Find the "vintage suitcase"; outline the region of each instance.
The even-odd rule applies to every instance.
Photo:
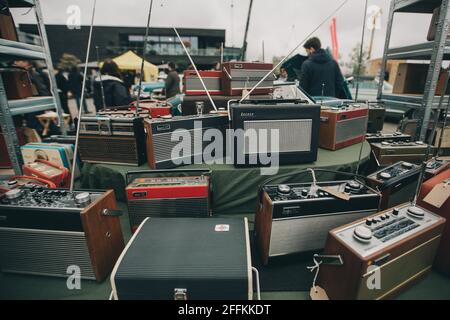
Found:
[[[321,122],[319,132],[319,147],[331,150],[337,150],[364,141],[367,128],[369,110],[368,105],[352,104],[340,108],[332,107],[322,107],[321,112]]]
[[[336,300],[371,300],[390,299],[394,297],[407,287],[415,283],[428,273],[431,269],[444,227],[445,219],[423,208],[406,203],[401,205],[334,229],[329,232],[327,242],[323,254],[331,258],[329,263],[325,262],[320,265],[317,284],[324,289],[329,299]],[[321,259],[319,255],[317,262]]]
[[[248,224],[247,219],[213,218],[204,219],[194,218],[146,218],[139,227],[118,259],[111,275],[111,283],[114,299],[183,300],[245,300],[252,299],[253,294],[252,270]]]
[[[223,65],[222,88],[225,95],[236,96],[241,96],[244,89],[245,90],[250,90],[255,85],[273,68],[273,64],[264,63],[240,62],[225,62]],[[270,75],[251,93],[256,94],[270,94],[273,90],[273,82],[275,79],[275,75]]]
[[[184,70],[183,85],[183,92],[187,95],[206,95],[206,92],[195,70]],[[201,77],[210,95],[223,95],[222,87],[221,83],[222,75],[222,71],[199,71]]]
[[[446,188],[450,188],[449,181],[450,183],[450,168],[424,183],[423,184],[417,201],[418,205],[441,216],[447,220],[447,223],[443,232],[442,238],[435,261],[434,265],[437,270],[450,277],[450,224],[448,221],[450,218],[450,197],[447,198],[439,208],[425,201],[424,200],[434,187],[446,184]]]
[[[9,9],[8,2],[7,0],[0,0],[0,38],[13,41],[18,41],[18,38],[16,29],[13,18]]]
[[[390,142],[384,141],[377,143],[371,143],[371,147],[377,160],[380,165],[390,165],[395,163],[399,161],[405,161],[417,164],[427,160],[432,157],[434,151],[434,147],[430,147],[430,151],[428,155],[428,159],[426,158],[428,147],[428,145],[420,141],[412,142],[404,142],[400,141],[396,142]]]
[[[4,84],[6,93],[8,99],[12,100],[17,99],[22,99],[33,96],[32,84],[28,72],[24,69],[15,67],[13,68],[4,68],[0,69],[1,74]]]

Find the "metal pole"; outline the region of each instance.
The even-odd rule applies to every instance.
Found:
[[[151,17],[153,2],[153,0],[151,0],[148,15],[146,30],[145,34],[143,51],[142,56],[142,57],[139,80],[138,93],[136,104],[135,114],[138,115],[139,113],[138,108],[139,110],[140,97],[142,89],[141,87],[142,85],[143,74],[144,70],[145,58],[145,53],[148,41],[148,37],[150,21]]]
[[[106,108],[106,101],[105,97],[104,88],[102,80],[102,76],[100,64],[99,53],[99,48],[97,45],[96,48],[97,64],[99,68],[99,69],[100,89],[101,87],[102,104],[103,108]]]
[[[88,63],[90,51],[92,37],[92,33],[95,14],[97,0],[94,0],[89,35],[87,47],[87,51],[86,55],[84,72],[82,86],[81,99],[80,97],[81,102],[80,107],[78,111],[78,116],[76,136],[74,154],[72,168],[71,172],[70,191],[72,191],[74,187],[74,183],[75,171],[77,163],[78,153],[78,146],[81,120],[83,107],[82,105],[84,100],[87,71]]]
[[[368,0],[366,0],[365,3],[363,18],[362,29],[361,41],[360,48],[358,64],[357,72],[356,77],[356,82],[355,101],[359,100],[358,99],[359,87],[359,79],[361,71],[363,56],[364,46],[365,26],[367,14]]]
[[[345,0],[329,15],[315,28],[299,43],[277,64],[249,91],[244,96],[243,98],[238,101],[241,102],[247,98],[269,75],[273,74],[274,71],[296,51],[305,41],[325,23],[343,7],[348,1],[349,0]]]
[[[43,47],[46,59],[46,63],[49,75],[50,85],[51,83],[51,89],[55,103],[56,109],[58,116],[59,123],[60,129],[63,135],[66,135],[67,131],[65,127],[64,117],[58,90],[57,83],[55,77],[54,69],[52,59],[50,54],[50,50],[48,42],[48,38],[46,32],[39,0],[35,0],[35,6],[34,6],[37,23],[38,30],[41,36],[42,40]]]
[[[245,31],[244,35],[243,46],[241,52],[241,61],[245,61],[246,57],[247,43],[247,38],[250,21],[250,19],[252,8],[253,0],[250,0],[248,13],[247,18]]]

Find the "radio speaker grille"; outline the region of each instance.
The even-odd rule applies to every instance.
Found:
[[[362,117],[358,118],[350,119],[348,120],[338,121],[336,125],[336,143],[343,142],[360,136],[365,135],[366,128],[367,124],[367,117]]]
[[[138,161],[136,139],[131,137],[127,139],[123,137],[119,138],[100,136],[92,138],[80,136],[79,150],[81,158],[85,161],[115,162],[130,163],[134,163]]]

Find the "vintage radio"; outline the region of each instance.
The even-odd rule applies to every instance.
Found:
[[[25,164],[32,163],[39,159],[48,161],[56,165],[61,166],[67,168],[71,173],[74,155],[74,145],[69,144],[49,143],[29,143],[21,147],[21,151],[23,158]],[[75,167],[75,178],[78,178],[80,175],[80,161],[77,161],[77,165]]]
[[[228,126],[229,121],[227,116],[220,114],[208,114],[199,116],[185,116],[163,117],[155,119],[145,119],[145,125],[147,132],[147,146],[148,164],[153,169],[158,169],[173,168],[184,164],[203,163],[203,150],[212,142],[203,140],[203,133],[209,129],[216,129],[220,131],[223,140],[216,143],[215,154],[212,154],[213,159],[207,160],[222,160],[225,155],[225,131]],[[173,154],[174,150],[180,149],[180,142],[183,150],[179,150],[180,152]]]
[[[13,18],[9,9],[8,2],[7,0],[0,0],[0,38],[13,41],[18,41],[18,37],[15,25]]]
[[[79,140],[79,153],[84,162],[117,164],[138,166],[143,164],[146,160],[145,132],[143,123],[144,117],[126,116],[98,116],[96,117],[81,117]]]
[[[433,158],[429,160],[426,164],[425,173],[425,180],[431,179],[433,177],[439,174],[448,168],[450,164],[448,157],[446,159],[442,158]]]
[[[443,228],[445,223],[444,219],[424,209],[407,203],[376,214],[365,219],[361,219],[330,231],[323,255],[332,256],[338,256],[341,263],[333,264],[321,263],[318,278],[318,283],[326,292],[327,296],[331,299],[351,300],[356,299],[364,300],[387,299],[393,297],[425,275],[431,268],[440,241]]]
[[[184,70],[183,85],[183,92],[187,95],[206,95],[206,92],[195,70]],[[221,85],[222,71],[198,71],[210,95],[222,95],[223,93]]]
[[[138,171],[127,173],[127,184],[126,191],[130,224],[132,230],[134,231],[142,222],[146,217],[204,217],[211,216],[212,212],[211,205],[211,189],[210,170],[197,170],[193,169],[179,170],[172,169],[170,170]]]
[[[301,100],[246,100],[242,102],[230,104],[230,112],[232,121],[231,126],[234,131],[234,136],[230,137],[233,148],[234,166],[269,165],[260,160],[265,156],[278,157],[279,164],[310,163],[316,161],[317,156],[320,115],[320,105],[308,104]],[[273,142],[274,132],[278,134],[279,140]],[[243,136],[239,136],[239,130],[243,130]],[[258,141],[251,141],[255,136],[255,132]]]
[[[222,89],[225,95],[234,96],[241,96],[243,91],[252,89],[273,67],[273,64],[252,62],[223,62]],[[256,94],[270,94],[273,90],[273,81],[275,80],[275,76],[271,74],[251,93]]]
[[[8,68],[4,68],[0,69],[1,74],[6,92],[7,98],[11,100],[16,99],[22,99],[33,96],[32,84],[27,70],[21,68],[15,67]]]
[[[143,111],[147,110],[150,112],[150,116],[151,118],[155,118],[168,115],[172,115],[171,114],[172,105],[166,102],[157,100],[148,99],[146,100],[140,100],[139,104],[139,108],[143,110]],[[135,101],[130,104],[132,110],[134,111],[137,103]]]
[[[119,219],[121,212],[116,210],[116,203],[113,191],[101,192],[70,191],[63,189],[48,189],[40,187],[14,189],[4,194],[0,199],[0,254],[1,268],[3,272],[8,272],[65,277],[73,273],[69,267],[80,267],[81,278],[103,280],[111,271],[124,246],[124,242]]]
[[[196,106],[197,102],[204,102],[204,113],[208,113],[212,111],[215,111],[208,96],[206,95],[193,95],[191,96],[185,95],[181,97],[181,109],[182,115],[197,115],[197,108]],[[215,104],[217,109],[228,110],[228,103],[230,100],[234,100],[237,98],[234,96],[215,95],[211,97]],[[257,100],[268,99],[272,98],[268,95],[255,95],[251,94],[251,99]]]
[[[255,218],[255,233],[258,247],[264,264],[268,263],[270,258],[283,255],[319,249],[324,247],[328,231],[338,226],[358,218],[366,216],[378,211],[380,196],[375,191],[355,180],[346,181],[321,182],[317,184],[319,190],[313,190],[311,183],[305,183],[274,185],[267,185],[262,187],[260,201]],[[345,199],[337,197],[331,193],[343,193]]]
[[[111,283],[114,299],[127,299],[138,300],[142,299],[163,300],[245,300],[253,298],[253,287],[250,245],[247,219],[213,218],[204,219],[192,218],[146,218],[128,243],[118,260],[111,275]]]
[[[427,155],[428,145],[420,141],[412,142],[401,142],[403,141],[393,142],[384,141],[379,143],[372,143],[371,147],[377,160],[380,165],[390,165],[395,163],[399,161],[405,161],[417,164],[427,160],[426,157]],[[428,157],[432,156],[434,148],[431,146]]]
[[[411,135],[400,133],[402,132],[395,132],[393,133],[368,133],[366,134],[366,138],[367,142],[372,143],[376,143],[385,141],[390,143],[395,142],[411,142],[412,138]]]
[[[399,204],[407,202],[413,199],[416,191],[421,169],[420,166],[406,162],[401,161],[373,173],[367,177],[368,184],[373,188],[380,191],[382,196],[380,206],[382,210],[393,207]]]
[[[434,265],[436,270],[450,277],[450,225],[448,221],[450,218],[450,191],[450,169],[448,169],[422,184],[420,192],[417,201],[418,205],[448,220],[444,229],[441,241],[435,261]]]
[[[339,149],[362,142],[365,137],[367,126],[369,108],[365,105],[354,104],[337,108],[335,107],[322,108],[321,113],[321,120],[319,134],[319,147],[331,150],[335,150]]]
[[[0,196],[9,191],[18,188],[25,186],[28,188],[41,186],[49,189],[53,189],[57,186],[51,181],[36,177],[30,176],[14,176],[7,180],[0,180]]]
[[[122,106],[120,107],[116,107],[106,108],[102,109],[97,112],[97,116],[105,117],[118,118],[132,118],[136,117],[136,112],[134,107],[130,106]],[[137,115],[138,117],[147,118],[151,118],[151,113],[149,109],[145,109],[139,108]]]
[[[370,133],[375,133],[379,132],[383,130],[384,122],[385,115],[386,109],[384,105],[377,102],[376,103],[372,102],[368,102],[369,109],[368,114],[367,132]]]
[[[23,165],[23,171],[24,175],[41,178],[48,181],[52,181],[56,186],[63,188],[70,186],[70,172],[67,168],[60,166],[54,164],[48,161],[38,159],[34,162]]]

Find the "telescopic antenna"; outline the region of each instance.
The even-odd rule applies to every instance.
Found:
[[[70,191],[73,191],[74,185],[75,169],[76,169],[78,154],[78,144],[79,140],[80,126],[82,114],[84,99],[87,74],[88,63],[90,52],[92,36],[93,26],[95,14],[97,0],[94,0],[90,28],[85,63],[81,95],[80,100],[81,102],[78,113],[78,118],[76,136],[73,161],[71,173]]]
[[[105,110],[106,107],[106,102],[105,97],[104,88],[102,80],[102,76],[100,64],[99,53],[99,48],[100,47],[96,46],[96,50],[97,62],[99,69],[99,75],[101,91],[102,101],[102,105]]]
[[[356,102],[358,98],[359,88],[359,81],[362,64],[363,49],[365,32],[365,25],[366,21],[367,13],[368,0],[365,1],[364,15],[362,27],[362,31],[360,49],[359,55],[357,72],[356,77],[356,85],[355,98],[355,102]]]
[[[179,34],[176,28],[175,27],[173,28],[183,48],[187,55],[189,60],[195,71],[203,87],[206,92],[211,104],[215,110],[215,111],[219,111],[218,110],[204,82],[193,60],[188,51]]]
[[[153,0],[151,0],[148,15],[147,23],[144,41],[143,48],[142,59],[141,63],[139,79],[138,92],[136,103],[135,114],[138,115],[139,113],[138,109],[139,109],[140,98],[142,89],[142,82],[144,69],[145,59],[145,54],[147,46],[148,40],[148,36],[150,23],[152,10],[153,2]]]
[[[315,28],[299,43],[277,64],[261,79],[258,83],[239,100],[239,102],[241,102],[247,98],[269,75],[273,74],[275,70],[295,52],[306,40],[310,37],[324,24],[342,8],[349,0],[345,0],[329,15]]]

